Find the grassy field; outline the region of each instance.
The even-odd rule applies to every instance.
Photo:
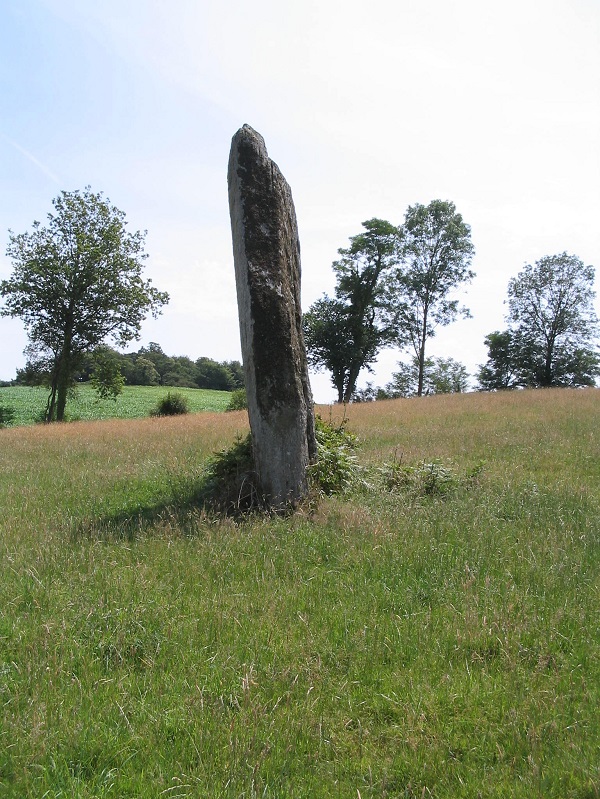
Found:
[[[146,416],[169,391],[180,393],[186,397],[191,412],[208,411],[221,411],[226,409],[231,396],[229,392],[199,389],[138,386],[125,386],[122,393],[116,400],[100,400],[90,384],[81,384],[74,391],[67,404],[67,420],[73,421],[140,418]],[[30,425],[40,420],[45,408],[49,390],[39,387],[14,386],[16,387],[0,387],[0,406],[13,408],[16,413],[11,425]]]
[[[0,797],[224,797],[360,797],[548,797],[584,799],[600,796],[600,391],[549,390],[491,395],[455,395],[350,406],[348,426],[361,440],[362,483],[347,496],[317,500],[290,518],[255,516],[240,523],[206,516],[193,503],[206,457],[248,429],[245,413],[205,413],[176,418],[105,421],[0,430],[0,702]]]

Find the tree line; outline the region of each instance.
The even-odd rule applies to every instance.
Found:
[[[105,373],[104,383],[110,382],[106,378],[106,372],[111,371],[120,374],[125,384],[130,385],[181,387],[229,391],[233,391],[244,387],[242,364],[236,360],[218,362],[208,357],[201,357],[195,360],[185,356],[168,356],[158,343],[150,342],[147,347],[141,347],[137,352],[123,353],[105,345],[84,355],[72,376],[73,383],[82,382],[102,382],[101,373]],[[17,370],[15,385],[43,385],[48,383],[50,377],[44,362],[29,360],[23,369]]]
[[[27,366],[18,373],[17,381],[45,383],[50,389],[44,418],[48,421],[63,420],[69,391],[77,380],[90,379],[102,397],[117,397],[124,384],[186,386],[235,390],[243,385],[241,363],[234,361],[216,362],[206,357],[193,361],[185,356],[167,356],[156,342],[126,355],[108,345],[121,347],[139,338],[141,323],[149,313],[156,317],[170,298],[143,278],[145,232],[128,232],[124,213],[110,204],[110,200],[86,187],[83,191],[63,192],[53,200],[46,227],[35,221],[31,231],[17,235],[10,230],[7,254],[14,264],[11,278],[0,282],[1,315],[22,318],[28,335]],[[314,369],[328,371],[339,402],[390,396],[407,396],[466,390],[469,378],[463,365],[452,359],[428,358],[426,344],[441,328],[470,313],[454,295],[475,277],[470,267],[474,252],[470,229],[451,201],[434,200],[427,205],[409,205],[402,225],[375,218],[362,223],[364,230],[352,238],[332,266],[337,280],[333,298],[325,294],[304,315],[304,333],[309,361]],[[593,306],[594,268],[564,252],[527,266],[508,285],[507,330],[491,332],[485,339],[489,359],[478,370],[478,388],[489,390],[558,385],[591,386],[600,373],[600,360],[596,343],[598,323]],[[411,355],[385,388],[356,391],[360,371],[370,369],[382,347],[395,347]]]
[[[460,306],[454,293],[474,278],[470,265],[474,252],[470,229],[451,202],[435,200],[428,205],[409,206],[403,224],[396,226],[380,218],[363,222],[364,231],[350,239],[350,247],[338,250],[340,257],[332,266],[337,279],[333,298],[325,295],[314,303],[304,317],[304,331],[309,360],[314,369],[328,371],[339,402],[359,401],[465,391],[470,385],[465,366],[451,358],[427,358],[426,345],[440,327],[445,327],[459,316],[470,317],[469,309]],[[600,360],[596,343],[598,322],[594,309],[594,269],[573,255],[565,253],[545,257],[526,267],[508,283],[507,329],[487,334],[488,361],[477,369],[477,389],[486,390],[558,386],[593,386],[600,373]],[[356,383],[362,369],[370,370],[383,347],[396,347],[412,357],[401,363],[386,387],[357,390]]]

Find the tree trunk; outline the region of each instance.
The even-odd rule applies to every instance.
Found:
[[[424,378],[425,347],[427,328],[428,306],[425,306],[423,314],[423,321],[421,333],[421,337],[418,360],[419,364],[418,383],[417,396],[421,397],[423,392]]]
[[[550,336],[546,343],[546,348],[544,362],[543,387],[550,387],[553,382],[553,357],[555,340],[553,336]]]
[[[64,417],[68,391],[70,383],[70,378],[69,359],[67,355],[63,353],[60,360],[57,387],[56,414],[56,421],[60,422],[64,421]]]
[[[62,350],[58,364],[57,383],[56,421],[60,422],[64,421],[65,410],[68,392],[71,381],[71,363],[72,333],[70,329],[66,329]]]
[[[52,422],[54,419],[56,404],[57,386],[56,379],[57,381],[56,373],[53,373],[52,380],[49,397],[48,397],[45,414],[45,422]]]
[[[360,364],[353,364],[350,368],[348,378],[348,382],[345,389],[343,397],[343,402],[346,404],[350,402],[356,387],[356,383],[360,372],[361,367]]]
[[[418,381],[417,396],[421,397],[423,392],[424,378],[424,341],[420,348],[418,362],[419,369],[418,374]]]
[[[550,387],[552,384],[552,355],[549,351],[546,355],[544,367],[544,387]]]

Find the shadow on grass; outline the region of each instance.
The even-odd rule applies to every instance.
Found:
[[[162,496],[157,496],[157,487],[147,483],[131,486],[130,493],[138,499],[124,501],[122,506],[104,512],[75,524],[71,531],[73,541],[88,538],[107,538],[130,541],[149,532],[193,536],[208,523],[213,523],[226,517],[238,518],[254,510],[264,510],[264,503],[260,502],[253,470],[251,441],[249,437],[235,441],[231,447],[211,456],[202,474],[196,478],[175,478],[162,487]]]
[[[175,533],[185,536],[192,536],[196,534],[202,522],[211,516],[200,496],[192,494],[188,498],[170,499],[107,512],[92,518],[77,522],[71,529],[71,536],[74,541],[86,539],[108,539],[132,541],[141,536],[146,535],[152,530],[157,532],[161,531]]]

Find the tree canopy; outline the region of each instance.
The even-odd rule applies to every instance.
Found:
[[[390,342],[390,332],[383,320],[382,312],[384,285],[383,276],[397,262],[397,228],[387,221],[375,218],[362,223],[366,231],[350,238],[350,246],[339,250],[340,259],[332,263],[337,280],[334,299],[325,296],[313,304],[304,317],[304,332],[309,362],[314,368],[330,370],[339,402],[349,402],[354,392],[360,371],[371,366],[382,346]]]
[[[10,230],[7,252],[13,263],[13,272],[10,278],[0,283],[0,294],[5,300],[2,315],[22,318],[30,341],[29,354],[45,361],[50,377],[50,392],[46,413],[46,421],[63,420],[68,391],[82,356],[110,339],[121,346],[138,337],[141,324],[148,312],[156,316],[168,301],[168,295],[155,289],[143,276],[145,232],[127,232],[124,213],[115,207],[100,193],[94,193],[87,186],[84,191],[63,192],[53,200],[54,213],[49,213],[46,227],[35,221],[30,232],[15,234]]]
[[[594,385],[595,379],[600,373],[600,360],[592,342],[597,333],[598,322],[593,305],[595,294],[593,290],[594,268],[586,265],[576,256],[564,253],[557,255],[544,257],[532,265],[528,264],[508,285],[508,331],[490,333],[485,341],[488,347],[488,362],[481,367],[478,374],[480,387],[488,390],[519,387],[578,386]]]
[[[332,265],[337,278],[335,298],[324,297],[311,307],[305,318],[305,337],[311,366],[329,370],[340,401],[348,402],[356,393],[356,383],[361,370],[370,368],[382,346],[398,345],[401,349],[413,348],[417,362],[417,395],[422,395],[424,386],[426,341],[435,334],[436,326],[446,326],[459,315],[469,316],[469,310],[460,307],[457,299],[450,296],[454,290],[475,276],[469,268],[474,251],[469,228],[451,201],[434,200],[427,206],[417,204],[407,209],[404,222],[399,228],[384,220],[374,218],[362,224],[367,231],[351,238],[350,248],[338,250],[341,258]]]
[[[392,271],[387,281],[388,315],[396,331],[396,341],[403,348],[412,347],[418,364],[417,395],[421,396],[424,387],[426,340],[435,335],[436,327],[449,325],[459,314],[470,316],[468,309],[459,307],[459,301],[451,296],[453,291],[475,276],[469,267],[474,253],[470,229],[451,201],[434,200],[427,205],[417,204],[407,209],[404,222],[400,229],[400,261],[398,267]]]
[[[467,391],[469,386],[469,376],[464,365],[452,358],[437,357],[436,358],[429,357],[425,359],[423,374],[422,390],[425,395],[460,393]],[[409,363],[402,362],[398,364],[398,371],[392,375],[392,379],[380,393],[380,396],[387,398],[408,397],[417,396],[419,387],[419,360],[415,355]]]

